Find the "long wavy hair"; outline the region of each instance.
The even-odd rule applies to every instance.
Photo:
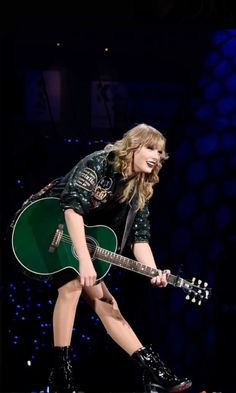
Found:
[[[142,123],[137,125],[125,133],[122,139],[118,140],[113,144],[108,145],[105,147],[114,150],[115,156],[113,164],[116,172],[121,173],[126,183],[119,202],[126,202],[130,203],[135,190],[137,191],[138,197],[137,208],[141,209],[144,207],[146,200],[150,199],[153,194],[153,188],[155,184],[159,182],[159,173],[164,161],[168,159],[169,157],[165,150],[166,144],[166,139],[162,133],[156,129],[144,123]],[[161,161],[154,166],[153,170],[149,173],[136,173],[134,176],[133,167],[133,163],[134,151],[144,146],[151,147],[162,151]]]

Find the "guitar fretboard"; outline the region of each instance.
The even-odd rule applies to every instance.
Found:
[[[153,268],[142,263],[124,256],[115,253],[100,247],[96,247],[95,254],[96,257],[112,264],[135,272],[144,275],[148,277],[153,277],[157,275],[159,271],[155,268]],[[184,280],[180,278],[177,276],[170,274],[168,277],[168,283],[174,286],[176,286],[180,287],[184,285]]]

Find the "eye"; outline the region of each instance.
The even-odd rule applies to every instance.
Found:
[[[155,149],[154,146],[150,145],[147,145],[146,148],[150,150],[154,150]]]

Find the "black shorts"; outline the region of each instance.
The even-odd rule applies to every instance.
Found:
[[[74,270],[70,268],[67,268],[62,271],[58,273],[56,273],[51,276],[50,275],[49,281],[52,285],[53,287],[57,289],[69,282],[75,279],[79,276],[77,272]]]
[[[31,272],[24,268],[24,267],[20,266],[20,269],[23,274],[31,279],[39,281],[46,281],[52,285],[55,289],[57,289],[69,282],[77,278],[78,277],[78,273],[73,269],[69,268],[67,268],[57,273],[52,274],[49,276],[42,275]]]

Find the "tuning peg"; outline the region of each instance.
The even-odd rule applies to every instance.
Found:
[[[193,299],[192,297],[192,302],[195,303],[196,301],[195,296]]]
[[[192,279],[192,283],[193,285],[196,279],[196,277],[193,277]]]
[[[198,285],[200,285],[202,282],[203,281],[199,279],[198,281]]]
[[[205,288],[209,285],[208,284],[207,282],[204,282],[204,286]]]
[[[190,298],[189,294],[187,295],[186,295],[185,299],[189,300]]]
[[[199,307],[201,305],[202,301],[200,299],[198,302]]]

